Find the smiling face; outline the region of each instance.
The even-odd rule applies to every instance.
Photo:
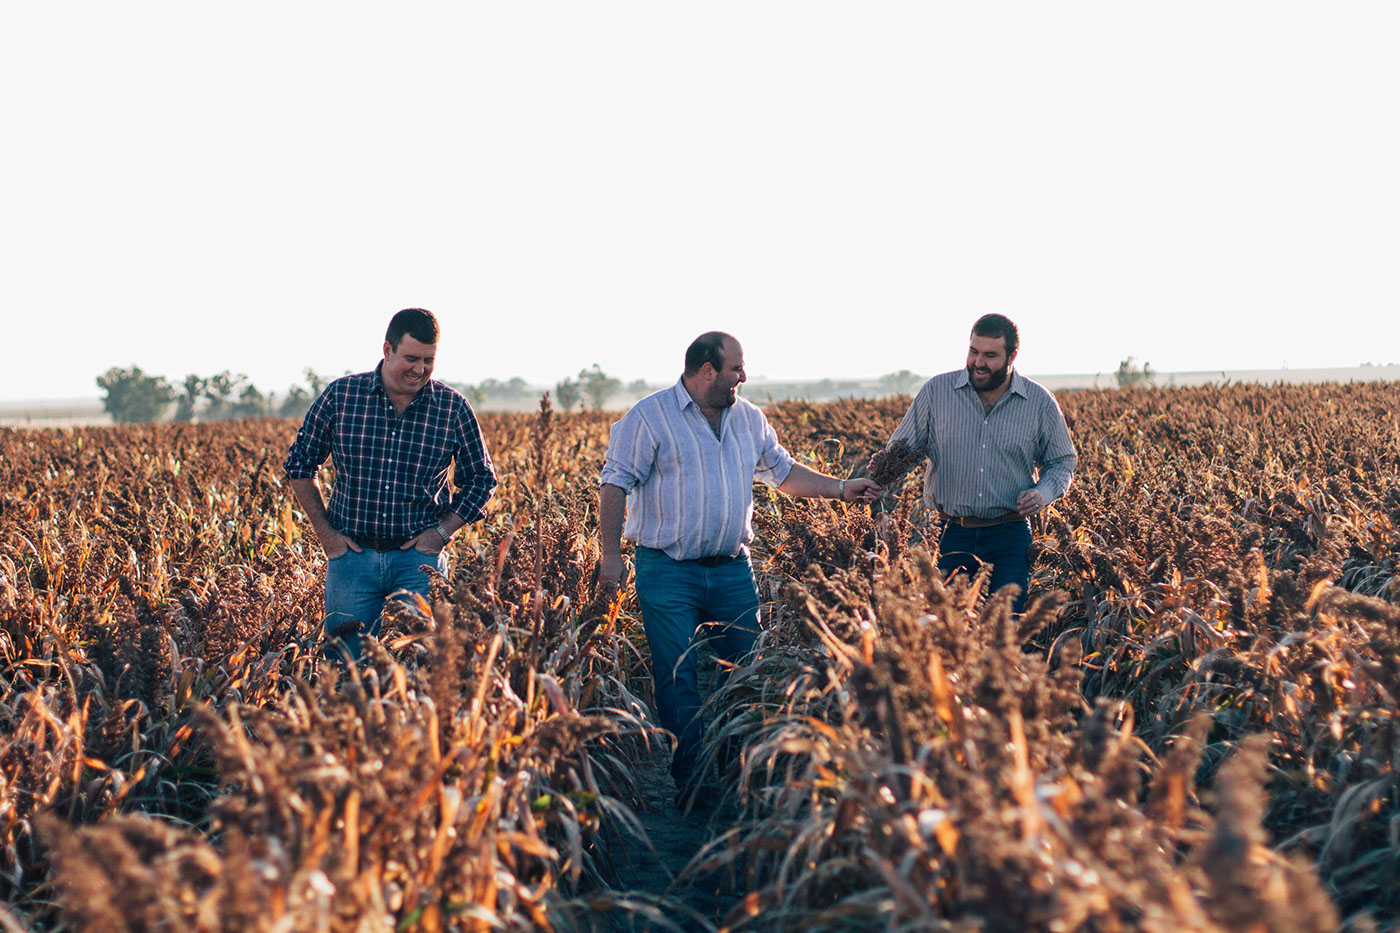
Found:
[[[436,344],[423,344],[407,333],[400,340],[396,349],[386,340],[383,347],[384,359],[381,374],[385,387],[391,397],[411,398],[418,393],[430,378],[435,360]]]
[[[725,342],[721,348],[722,362],[720,369],[716,371],[709,362],[701,370],[702,377],[713,374],[712,380],[704,392],[703,405],[708,408],[719,409],[730,407],[737,401],[739,385],[746,381],[746,376],[742,347],[737,341],[730,339]]]
[[[973,334],[970,341],[966,367],[972,385],[979,392],[987,392],[994,391],[1003,385],[1009,376],[1011,366],[1016,354],[1007,355],[1004,337],[984,337]]]

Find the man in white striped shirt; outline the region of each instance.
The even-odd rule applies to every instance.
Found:
[[[974,572],[984,563],[992,564],[990,586],[993,592],[1011,582],[1020,588],[1013,611],[1023,612],[1029,578],[1029,548],[1032,540],[1028,518],[1068,492],[1078,458],[1063,415],[1051,392],[1012,369],[1020,345],[1017,326],[1001,314],[987,314],[974,323],[965,368],[936,376],[925,383],[891,437],[887,450],[902,441],[913,451],[925,453],[931,465],[925,479],[924,500],[930,511],[937,510],[946,523],[940,542],[940,570]]]
[[[678,737],[672,765],[679,807],[712,805],[715,790],[697,770],[703,737],[696,654],[691,648],[702,621],[719,623],[713,642],[718,657],[737,663],[751,650],[758,631],[758,596],[746,546],[754,539],[752,490],[755,479],[790,495],[858,500],[879,487],[869,479],[836,479],[795,463],[758,407],[738,396],[738,386],[746,380],[742,347],[730,334],[709,332],[696,339],[686,352],[684,373],[675,385],[640,400],[612,429],[600,490],[600,586],[618,586],[624,569],[620,546],[623,533],[635,543],[636,587],[651,657],[657,710],[662,726]]]

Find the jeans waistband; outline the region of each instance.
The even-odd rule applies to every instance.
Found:
[[[691,559],[676,561],[678,563],[693,563],[702,567],[711,568],[724,565],[742,558],[746,556],[746,552],[742,550],[735,554],[709,555]],[[661,550],[640,545],[636,545],[636,552],[647,552],[673,560]]]

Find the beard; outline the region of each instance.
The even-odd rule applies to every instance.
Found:
[[[992,371],[987,376],[979,376],[972,365],[967,366],[968,376],[975,389],[980,392],[993,391],[1000,387],[1008,379],[1011,365],[1009,359],[1000,369]],[[986,384],[979,384],[979,380],[983,380]]]
[[[715,409],[722,409],[732,406],[737,399],[738,385],[732,387],[733,395],[729,389],[724,389],[717,383],[711,386],[707,395],[706,400],[708,407]]]

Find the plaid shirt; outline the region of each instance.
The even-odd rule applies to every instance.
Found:
[[[332,525],[344,535],[390,538],[413,536],[431,527],[450,510],[468,523],[480,519],[497,481],[475,417],[466,399],[452,388],[432,379],[421,389],[400,416],[388,398],[377,366],[374,371],[345,376],[332,382],[310,408],[284,463],[289,479],[313,478],[329,454],[336,472],[327,510]],[[448,500],[448,468],[455,461],[452,480],[458,491]]]

